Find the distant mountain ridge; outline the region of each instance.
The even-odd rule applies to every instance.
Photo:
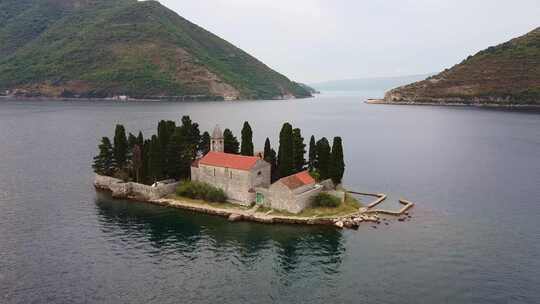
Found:
[[[349,91],[372,90],[383,90],[385,91],[394,87],[406,84],[427,78],[434,74],[420,74],[418,75],[409,75],[389,77],[358,78],[352,79],[333,80],[324,82],[312,83],[310,85],[318,90],[327,91]]]
[[[309,97],[310,93],[303,87],[274,71],[255,58],[224,40],[181,17],[156,1],[116,0],[0,0],[0,91],[26,96],[67,97],[109,97],[123,95],[140,98],[158,98],[176,96],[200,96],[214,99],[281,99]]]
[[[518,104],[540,105],[540,27],[527,34],[496,46],[491,47],[467,58],[461,63],[425,80],[396,88],[386,93],[384,102],[391,103],[429,103],[442,104],[446,103],[520,105]]]

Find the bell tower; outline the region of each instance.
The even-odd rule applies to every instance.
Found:
[[[218,125],[216,125],[212,133],[211,140],[211,145],[210,150],[214,152],[224,152],[224,142],[223,133]]]

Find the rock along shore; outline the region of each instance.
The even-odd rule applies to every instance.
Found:
[[[340,228],[348,228],[357,229],[362,222],[380,224],[381,220],[378,215],[383,214],[394,216],[400,216],[406,213],[409,209],[413,207],[414,203],[404,200],[399,201],[405,206],[398,211],[376,209],[374,208],[388,197],[384,194],[363,193],[350,191],[349,193],[375,197],[375,200],[366,206],[361,208],[357,211],[349,214],[337,216],[328,216],[306,217],[290,215],[272,214],[272,211],[268,212],[264,212],[258,211],[258,206],[248,209],[238,206],[238,208],[227,208],[190,201],[186,199],[166,197],[174,193],[177,183],[154,187],[128,182],[127,183],[117,179],[104,176],[96,175],[94,185],[96,189],[101,190],[109,191],[113,194],[113,198],[122,198],[145,202],[163,206],[187,210],[212,215],[225,217],[232,221],[250,221],[268,224],[293,224],[334,226]]]
[[[526,110],[527,109],[531,109],[536,110],[540,109],[540,104],[523,104],[501,103],[474,102],[462,102],[440,101],[421,102],[417,101],[390,101],[383,99],[369,99],[364,102],[367,104],[395,105],[411,105],[434,106],[438,106],[475,107],[497,108],[520,109]]]

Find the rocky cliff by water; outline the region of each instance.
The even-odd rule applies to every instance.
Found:
[[[424,103],[447,104],[453,103],[472,104],[519,105],[540,105],[540,27],[525,35],[496,46],[490,47],[468,58],[461,63],[434,76],[429,77],[425,80],[396,88],[386,93],[384,102],[391,103]]]

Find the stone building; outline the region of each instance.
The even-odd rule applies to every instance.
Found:
[[[213,151],[211,151],[194,163],[191,168],[191,175],[193,180],[205,182],[219,188],[223,189],[230,200],[241,205],[250,205],[255,199],[255,187],[270,187],[271,165],[258,157],[250,156],[245,156]]]
[[[308,171],[304,171],[280,179],[267,188],[260,187],[256,188],[256,203],[274,209],[286,211],[292,213],[298,213],[307,208],[311,207],[313,198],[324,190],[323,185],[318,184],[310,175]]]
[[[282,178],[271,185],[271,165],[260,156],[246,156],[224,153],[224,144],[223,135],[220,128],[216,126],[212,133],[211,140],[211,151],[193,163],[191,167],[191,176],[192,180],[204,182],[219,188],[223,189],[231,202],[247,206],[254,203],[270,208],[294,213],[298,213],[311,206],[312,198],[325,189],[323,185],[319,184],[310,176],[309,172],[305,171]]]
[[[193,163],[191,167],[191,176],[192,180],[205,182],[223,190],[231,201],[243,205],[249,205],[255,201],[255,187],[269,187],[271,180],[271,165],[259,157],[238,155],[223,152],[224,146],[223,135],[220,128],[216,126],[212,133],[211,140],[211,151],[201,158]]]

